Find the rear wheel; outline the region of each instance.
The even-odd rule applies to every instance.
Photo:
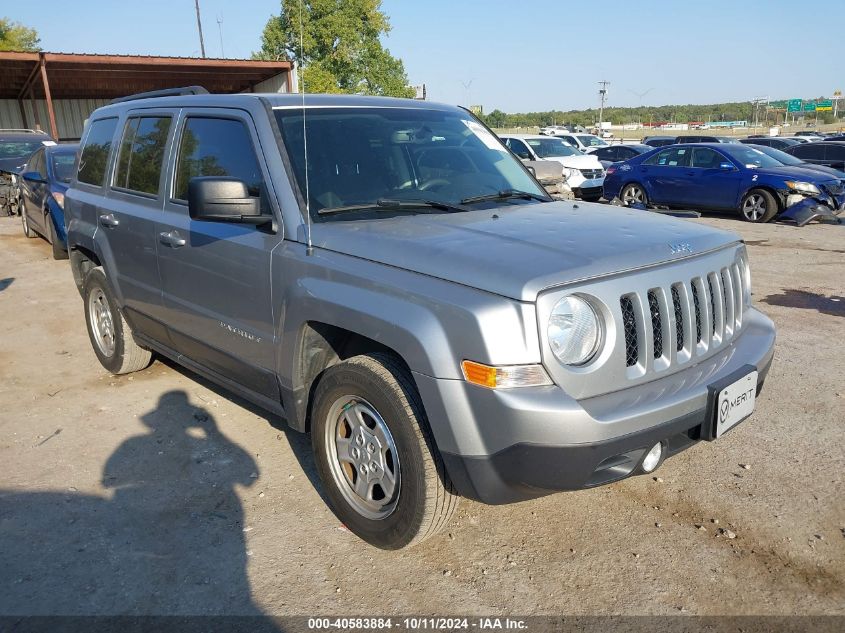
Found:
[[[142,348],[135,342],[130,329],[118,308],[104,275],[102,268],[94,268],[86,275],[83,288],[86,322],[90,340],[96,356],[105,369],[116,375],[129,373],[141,370],[150,365],[152,355],[150,351]]]
[[[635,203],[646,205],[648,204],[648,198],[644,188],[638,183],[629,183],[623,188],[620,196],[623,203],[629,206]]]
[[[423,407],[410,375],[396,359],[388,354],[376,353],[353,357],[326,370],[316,388],[312,413],[312,443],[318,471],[335,514],[355,534],[372,545],[384,549],[397,549],[418,543],[433,535],[448,522],[458,503],[430,432]]]
[[[48,212],[45,216],[45,223],[47,227],[48,239],[51,245],[53,260],[61,260],[68,259],[68,253],[62,246],[57,234],[52,217]]]
[[[740,212],[745,220],[754,223],[764,223],[769,221],[778,213],[778,205],[774,196],[769,192],[763,189],[754,189],[747,193],[741,203]]]

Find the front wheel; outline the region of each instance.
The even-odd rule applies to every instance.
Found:
[[[142,348],[135,342],[130,328],[124,319],[117,305],[106,280],[102,268],[93,268],[86,276],[83,287],[83,294],[87,327],[92,346],[98,359],[105,369],[116,375],[129,373],[141,370],[150,365],[152,355],[150,351]]]
[[[410,376],[397,360],[387,354],[376,353],[353,357],[326,370],[317,385],[312,412],[312,442],[317,469],[335,514],[355,534],[376,547],[393,550],[416,544],[433,535],[446,524],[457,506],[458,501],[431,435],[421,401]]]
[[[28,218],[25,209],[22,209],[21,214],[21,220],[23,232],[24,236],[28,238],[32,238],[36,237],[36,234],[29,224]]]
[[[745,220],[754,223],[765,223],[772,219],[778,212],[778,208],[777,201],[771,193],[762,189],[754,189],[747,193],[741,203],[740,211]]]
[[[622,189],[620,197],[622,201],[626,206],[630,206],[636,203],[646,205],[648,204],[648,198],[643,186],[638,183],[629,183]]]

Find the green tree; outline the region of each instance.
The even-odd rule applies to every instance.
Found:
[[[409,85],[402,61],[392,56],[380,41],[380,36],[390,31],[388,18],[381,9],[381,0],[281,0],[281,15],[271,16],[262,34],[260,51],[252,54],[255,59],[290,59],[297,62],[307,92],[344,93],[412,97],[415,91]],[[302,17],[302,46],[300,46],[300,12]]]
[[[36,31],[21,24],[10,20],[6,18],[0,18],[0,51],[37,51],[41,50],[39,46],[40,40]]]

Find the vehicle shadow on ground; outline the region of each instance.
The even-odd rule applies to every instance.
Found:
[[[147,428],[144,433],[126,439],[107,460],[102,473],[102,486],[113,491],[111,498],[80,494],[75,491],[27,492],[0,489],[0,615],[250,615],[256,629],[273,630],[274,625],[252,601],[243,528],[243,512],[235,486],[252,486],[258,467],[248,453],[221,434],[211,414],[190,404],[184,391],[165,392],[155,408],[140,418]]]
[[[3,278],[5,279],[0,279],[0,291],[2,291],[6,289],[14,282],[15,278]]]
[[[845,317],[845,296],[827,296],[803,290],[787,289],[781,293],[767,296],[759,301],[768,305],[815,310],[823,314],[841,317]]]
[[[269,425],[278,430],[287,442],[301,469],[326,505],[331,506],[324,492],[321,481],[317,472],[312,450],[310,436],[291,429],[284,418],[274,415],[257,405],[239,396],[167,358],[157,355],[157,360],[171,369],[200,384],[207,389],[247,410],[251,413],[267,421]]]

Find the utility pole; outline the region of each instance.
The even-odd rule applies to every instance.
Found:
[[[223,20],[222,16],[217,16],[216,20],[218,25],[219,36],[220,42],[221,58],[225,58],[225,53],[224,49],[223,42],[222,26]]]
[[[599,94],[600,98],[600,108],[599,119],[598,124],[599,136],[601,136],[601,125],[603,117],[603,110],[605,105],[607,94],[607,87],[610,83],[609,81],[603,80],[598,82],[600,86]]]
[[[200,13],[199,0],[195,0],[195,4],[197,20],[197,25],[198,29],[201,48],[201,54],[202,58],[206,58],[204,43],[203,33],[202,29]]]

